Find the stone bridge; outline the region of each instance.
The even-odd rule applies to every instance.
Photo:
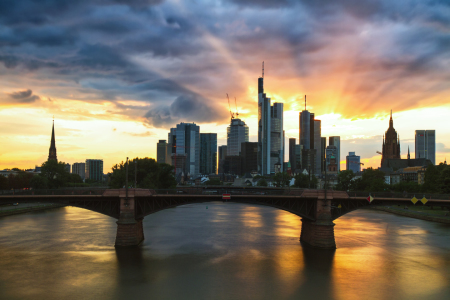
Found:
[[[145,216],[165,209],[187,204],[214,201],[222,201],[222,194],[197,194],[193,193],[171,194],[157,194],[154,190],[142,189],[105,189],[99,196],[91,193],[82,195],[71,194],[57,195],[52,194],[42,195],[0,195],[0,203],[23,202],[45,202],[58,203],[90,210],[118,219],[115,246],[135,246],[140,244],[144,238],[142,222]],[[318,248],[332,249],[336,248],[334,233],[334,220],[347,213],[364,206],[383,203],[398,204],[409,204],[411,198],[391,198],[375,197],[371,204],[364,196],[356,196],[350,197],[348,193],[340,191],[310,190],[299,190],[295,192],[291,191],[283,195],[266,195],[265,192],[257,194],[233,193],[228,201],[232,202],[254,204],[268,206],[284,210],[300,216],[302,220],[300,239],[305,244]],[[429,199],[428,205],[450,206],[450,200]]]

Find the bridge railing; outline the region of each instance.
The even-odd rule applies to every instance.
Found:
[[[278,189],[276,190],[264,189],[252,188],[238,189],[234,189],[231,187],[221,187],[204,189],[202,188],[190,188],[192,187],[184,188],[181,187],[176,189],[156,189],[155,192],[160,195],[164,194],[175,195],[175,194],[180,195],[220,195],[228,193],[232,195],[288,195],[287,190]]]
[[[30,189],[22,190],[24,189],[16,190],[0,190],[0,195],[9,195],[7,196],[14,195],[102,195],[106,188],[65,188],[63,189]]]
[[[400,198],[411,199],[415,197],[420,200],[424,197],[428,199],[428,200],[432,199],[439,200],[450,200],[450,195],[448,194],[443,194],[421,193],[404,193],[382,192],[362,192],[358,191],[360,192],[347,192],[350,197],[367,197],[370,195],[376,199],[377,197],[380,198]]]

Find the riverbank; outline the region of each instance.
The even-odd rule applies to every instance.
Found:
[[[4,207],[0,207],[0,217],[12,215],[25,213],[34,211],[38,211],[50,209],[55,208],[63,207],[66,205],[61,204],[47,203],[45,204],[40,204],[27,206],[19,207],[12,206]]]
[[[382,206],[371,206],[370,209],[384,211],[403,216],[419,219],[430,221],[443,223],[450,224],[450,216],[445,215],[449,213],[439,208],[431,209],[428,207],[414,207],[410,206],[406,209],[402,207]]]

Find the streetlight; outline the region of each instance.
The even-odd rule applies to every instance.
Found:
[[[126,199],[125,206],[128,206],[128,156],[126,159],[126,182],[125,186],[126,190]]]

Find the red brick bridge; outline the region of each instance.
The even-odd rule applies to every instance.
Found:
[[[144,238],[142,222],[145,216],[161,210],[187,204],[214,201],[222,201],[222,190],[191,189],[187,188],[174,194],[164,193],[146,189],[109,189],[93,191],[85,191],[63,190],[49,191],[43,194],[38,195],[39,190],[26,194],[0,195],[0,203],[23,202],[45,202],[58,203],[83,208],[101,213],[117,219],[117,230],[115,246],[135,246],[140,244]],[[230,202],[245,203],[269,206],[284,210],[300,216],[302,220],[300,239],[304,243],[315,248],[336,249],[333,220],[351,211],[366,206],[384,203],[408,205],[412,197],[406,196],[399,198],[375,196],[371,204],[367,199],[368,193],[364,195],[339,191],[311,190],[290,190],[264,189],[249,193],[244,190],[233,189]],[[450,206],[450,200],[434,199],[429,198],[427,205],[444,206]],[[278,190],[278,194],[267,195],[274,190]]]

